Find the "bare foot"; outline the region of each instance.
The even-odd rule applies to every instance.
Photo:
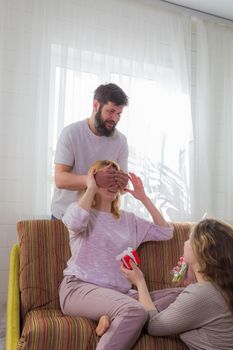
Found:
[[[98,336],[102,336],[106,331],[109,328],[110,324],[110,320],[108,316],[106,315],[104,315],[100,317],[96,330],[96,333]]]

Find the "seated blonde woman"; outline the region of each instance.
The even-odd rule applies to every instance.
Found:
[[[59,291],[61,310],[65,315],[82,316],[98,321],[103,314],[96,334],[102,335],[97,347],[98,350],[129,350],[137,340],[141,330],[148,318],[148,312],[137,299],[137,292],[131,289],[131,283],[125,279],[120,270],[120,262],[116,260],[116,256],[120,254],[129,247],[137,248],[143,242],[153,240],[167,240],[173,237],[173,227],[170,227],[158,210],[146,195],[140,178],[131,172],[129,176],[133,189],[126,190],[137,200],[142,202],[151,215],[153,222],[149,222],[138,217],[131,213],[119,209],[120,189],[113,191],[106,188],[98,187],[95,180],[95,173],[110,166],[116,174],[120,171],[119,165],[112,161],[96,161],[89,170],[86,190],[79,201],[71,204],[68,208],[62,220],[69,230],[71,255],[64,273],[64,278],[60,286]]]
[[[179,334],[182,341],[192,350],[229,350],[233,349],[233,228],[229,225],[219,221],[211,219],[206,219],[199,222],[192,231],[189,240],[184,243],[184,259],[189,268],[193,270],[197,282],[189,284],[186,288],[182,290],[178,296],[172,295],[172,290],[162,290],[154,293],[153,301],[148,291],[142,272],[136,265],[132,263],[133,270],[127,270],[122,265],[121,270],[128,281],[137,287],[139,295],[139,300],[144,307],[149,313],[149,320],[147,324],[148,334],[156,336],[163,336],[175,334]],[[103,318],[99,321],[103,322]]]

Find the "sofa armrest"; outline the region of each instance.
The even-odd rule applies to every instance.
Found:
[[[20,249],[18,244],[15,244],[12,248],[10,256],[9,280],[8,285],[7,313],[6,318],[6,350],[16,350],[20,335],[20,302],[19,279],[19,273],[20,261],[19,259]]]

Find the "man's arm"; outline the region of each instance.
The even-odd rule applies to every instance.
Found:
[[[81,175],[70,172],[72,171],[72,167],[68,165],[56,163],[55,166],[55,184],[59,189],[76,190],[76,191],[86,189],[87,185],[87,175]],[[110,167],[105,167],[107,168],[102,169],[96,173],[96,182],[99,187],[108,188],[113,188],[117,190],[118,186],[116,182],[115,176],[116,170],[112,171]],[[125,177],[128,178],[128,174],[125,174]]]
[[[72,167],[68,165],[56,163],[55,166],[55,183],[57,187],[57,188],[61,189],[74,190],[81,190],[86,188],[87,175],[81,175],[72,173]]]

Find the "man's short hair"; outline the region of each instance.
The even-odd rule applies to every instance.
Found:
[[[118,106],[127,106],[128,104],[128,98],[124,91],[118,86],[116,84],[110,83],[105,85],[101,84],[99,87],[98,86],[94,93],[94,99],[95,99],[102,105],[106,104],[109,102],[111,102]]]

